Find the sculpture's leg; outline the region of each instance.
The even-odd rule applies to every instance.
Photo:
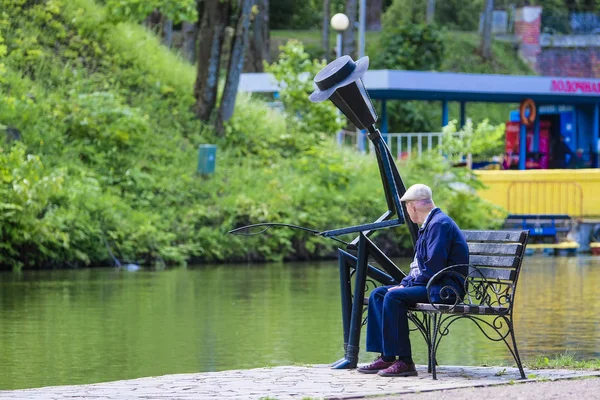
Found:
[[[334,368],[339,369],[345,369],[356,368],[358,361],[359,345],[362,322],[363,306],[368,264],[368,244],[367,239],[361,232],[358,247],[358,259],[356,269],[355,280],[354,297],[352,306],[348,338],[345,359],[335,365]]]
[[[342,308],[343,337],[344,339],[344,351],[346,354],[348,341],[350,325],[352,304],[350,269],[356,266],[356,258],[350,254],[338,248],[338,258],[340,278],[340,288]],[[345,357],[335,362],[331,366],[335,368],[337,364],[346,362],[346,358]]]

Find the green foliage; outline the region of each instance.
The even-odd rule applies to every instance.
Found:
[[[498,41],[494,41],[492,45],[493,58],[489,61],[484,61],[479,54],[478,50],[480,43],[480,36],[472,32],[446,32],[444,43],[445,50],[441,68],[442,71],[449,71],[471,73],[509,74],[518,75],[534,75],[534,71],[522,60],[518,56],[516,49],[512,44]]]
[[[476,159],[483,159],[503,153],[505,125],[501,124],[497,126],[490,125],[487,119],[474,126],[471,120],[467,120],[465,126],[458,130],[456,119],[451,121],[442,129],[444,134],[441,149],[451,158],[456,158],[460,154],[471,154]]]
[[[105,4],[107,8],[109,18],[114,22],[130,21],[141,22],[155,10],[159,10],[166,18],[171,20],[175,23],[186,21],[195,22],[198,18],[195,0],[150,0],[106,0]]]
[[[162,258],[169,263],[295,259],[307,259],[334,255],[335,243],[294,230],[272,229],[266,235],[244,238],[225,234],[229,230],[246,224],[262,222],[286,222],[325,230],[374,220],[386,209],[374,158],[337,148],[331,138],[339,126],[335,109],[326,102],[316,105],[306,99],[312,88],[311,77],[323,65],[310,60],[298,45],[289,44],[279,62],[271,67],[288,86],[282,92],[286,113],[270,109],[257,99],[241,96],[223,140],[215,137],[211,129],[197,120],[190,109],[193,99],[194,68],[161,46],[158,39],[141,27],[131,23],[116,23],[107,17],[107,8],[90,0],[51,0],[40,2],[0,0],[3,12],[0,27],[4,42],[2,62],[7,69],[0,84],[0,126],[18,129],[23,142],[11,145],[0,139],[0,268],[73,267],[110,263],[106,242],[119,258],[151,265]],[[477,178],[444,172],[445,164],[409,168],[412,179],[431,183],[437,179],[439,192],[452,191],[449,185],[457,180],[475,188]],[[444,205],[466,224],[494,224],[487,204],[472,202],[481,209],[482,218],[472,222],[465,217],[464,201],[472,201],[470,192],[457,194],[446,199]],[[196,175],[197,147],[205,142],[218,144],[216,174],[206,179]],[[386,232],[379,240],[403,243],[406,233]],[[434,172],[449,179],[426,175]]]
[[[292,0],[280,0],[270,2],[270,10],[269,15],[271,29],[285,29],[291,26],[294,29],[311,29],[321,25],[323,16],[323,4],[322,0],[306,0],[302,1]],[[345,0],[330,0],[330,16],[337,12],[344,12],[345,8]]]
[[[426,70],[435,70],[440,67],[444,53],[443,33],[434,25],[404,23],[400,24],[389,17],[388,13],[394,11],[393,5],[386,13],[383,28],[384,29],[380,39],[380,51],[375,60],[376,68],[387,69]]]
[[[425,23],[426,5],[426,0],[393,0],[391,5],[387,9],[382,18],[383,30],[400,25],[421,24]]]
[[[5,55],[6,55],[7,51],[7,47],[2,43],[4,43],[4,39],[2,35],[2,31],[0,29],[0,62]],[[3,75],[7,72],[6,71],[5,65],[1,62],[0,63],[0,83],[3,79]]]
[[[464,168],[452,167],[452,161],[440,155],[438,151],[433,151],[417,159],[413,159],[400,167],[401,173],[408,178],[406,182],[407,186],[416,183],[425,183],[432,188],[436,204],[452,217],[462,229],[498,229],[502,224],[506,215],[504,210],[483,200],[477,195],[476,190],[483,188],[483,184],[473,172]],[[466,203],[470,207],[465,207]]]
[[[307,97],[314,90],[312,78],[325,66],[324,62],[310,59],[301,42],[291,39],[286,45],[281,47],[278,61],[266,67],[266,71],[272,73],[281,86],[280,97],[286,110],[287,120],[292,130],[302,133],[329,132],[335,132],[342,128],[342,121],[339,117],[335,108],[330,102],[311,103]]]
[[[436,23],[448,29],[464,31],[477,31],[479,26],[479,21],[480,15],[484,10],[485,0],[470,0],[470,1],[452,0],[436,1],[435,20]],[[498,0],[496,0],[495,5],[497,8],[502,6]]]
[[[519,58],[511,44],[497,41],[493,43],[492,49],[494,56],[492,60],[484,62],[478,54],[479,36],[473,32],[462,32],[444,31],[442,36],[445,50],[440,71],[526,75],[531,75],[535,73]],[[387,102],[389,127],[391,132],[428,132],[441,130],[441,107],[438,102],[408,101],[393,100]],[[467,116],[478,121],[488,118],[491,124],[499,124],[506,121],[509,111],[517,108],[518,104],[471,103],[467,103]],[[272,41],[273,45],[286,42],[290,37],[296,37],[301,40],[315,57],[323,54],[319,33],[315,31],[272,31]],[[366,53],[374,59],[379,54],[385,51],[380,42],[381,32],[367,32],[366,39]],[[459,117],[459,104],[452,101],[449,105],[450,119]],[[331,43],[332,49],[334,37]],[[373,68],[377,68],[376,62]]]
[[[441,116],[436,118],[434,111],[440,107],[433,102],[417,101],[387,100],[386,105],[388,112],[388,120],[389,126],[393,128],[393,132],[430,132],[439,131],[439,126],[436,122],[441,120]]]
[[[444,54],[444,37],[443,32],[433,25],[424,25],[424,8],[417,7],[417,3],[399,1],[395,1],[384,14],[383,21],[383,31],[379,39],[378,50],[373,64],[375,68],[386,69],[421,70],[436,70],[440,68]],[[388,101],[388,121],[394,132],[429,132],[437,129],[432,116],[430,105],[424,102]]]

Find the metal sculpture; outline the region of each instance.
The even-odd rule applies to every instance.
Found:
[[[355,61],[347,55],[334,60],[322,69],[314,78],[317,88],[309,97],[310,101],[315,102],[330,100],[358,129],[367,131],[367,136],[373,144],[378,164],[388,210],[372,223],[324,231],[319,231],[287,224],[268,223],[251,225],[235,229],[229,233],[242,234],[253,228],[265,228],[255,234],[261,233],[273,226],[284,226],[308,231],[320,236],[334,239],[346,245],[346,250],[338,249],[345,357],[332,364],[332,368],[341,369],[356,368],[358,361],[360,331],[363,324],[363,315],[364,299],[367,277],[386,285],[398,284],[404,276],[400,269],[368,238],[374,231],[398,226],[406,222],[414,244],[417,237],[418,227],[411,221],[405,219],[406,207],[400,200],[406,189],[389,149],[379,130],[374,125],[377,120],[377,115],[362,80],[364,74],[368,68],[369,60],[367,56]],[[336,237],[351,233],[358,233],[357,237],[349,243],[341,240]],[[368,259],[373,258],[381,268],[369,264]],[[351,282],[352,274],[355,280],[353,294]],[[356,251],[356,256],[349,252]]]

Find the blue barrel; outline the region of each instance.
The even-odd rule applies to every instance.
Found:
[[[198,160],[198,165],[197,169],[198,173],[204,175],[208,175],[214,173],[216,160],[216,152],[217,146],[210,144],[199,145]]]

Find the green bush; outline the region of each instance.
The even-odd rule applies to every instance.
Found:
[[[505,128],[504,123],[497,126],[490,125],[487,119],[474,126],[472,121],[468,120],[463,128],[457,127],[457,120],[452,120],[443,130],[444,134],[441,149],[448,157],[454,161],[459,161],[455,158],[462,154],[469,154],[476,160],[484,160],[503,153]]]
[[[373,63],[375,68],[384,69],[417,70],[439,70],[445,57],[444,32],[434,25],[423,24],[425,7],[420,7],[418,3],[396,0],[387,10],[383,17],[383,29],[379,40],[378,51]],[[412,101],[391,100],[387,102],[389,127],[395,132],[428,132],[438,130],[433,111],[428,103]]]
[[[192,0],[107,0],[105,2],[107,8],[108,14],[112,21],[118,22],[127,21],[141,22],[155,10],[159,10],[166,18],[173,20],[174,24],[183,21],[188,21],[193,22],[197,20],[196,2]]]
[[[388,26],[384,21],[384,30],[381,35],[379,48],[382,49],[375,59],[375,67],[383,69],[424,70],[437,70],[441,65],[444,54],[444,46],[442,33],[435,25],[417,24],[398,24],[398,21]]]
[[[211,128],[198,121],[191,110],[195,69],[161,46],[159,40],[143,28],[129,23],[113,23],[107,16],[106,8],[89,0],[16,1],[0,0],[0,31],[4,39],[1,58],[6,70],[0,83],[0,136],[9,128],[19,130],[22,142],[0,142],[0,268],[78,267],[88,265],[106,265],[112,261],[107,246],[119,258],[150,265],[163,259],[168,263],[309,259],[334,255],[335,243],[303,232],[284,229],[272,229],[263,235],[245,238],[225,234],[228,230],[254,222],[286,222],[322,230],[373,221],[386,209],[376,163],[371,156],[337,148],[332,139],[338,125],[336,111],[327,103],[309,104],[310,76],[322,65],[312,61],[297,47],[289,47],[290,54],[272,68],[286,71],[289,88],[282,92],[286,113],[267,108],[262,101],[241,95],[224,138],[216,138]],[[195,173],[198,145],[208,143],[218,144],[216,173],[210,177],[200,177]],[[412,163],[406,167],[410,179],[431,183],[433,178],[418,168],[428,168],[439,172],[446,167],[430,165],[413,169]],[[468,224],[493,224],[488,204],[474,202],[483,215],[477,222],[462,218]],[[457,204],[466,200],[452,195],[445,204],[459,220],[466,211]],[[473,188],[477,179],[451,176],[437,185],[443,189],[457,180]],[[405,243],[402,230],[381,234],[386,243]],[[306,81],[296,79],[301,72],[309,73]],[[399,245],[395,251],[407,251],[407,246]]]
[[[265,69],[272,74],[281,86],[279,93],[285,109],[288,123],[291,130],[306,134],[313,134],[319,132],[335,132],[342,128],[342,121],[331,102],[310,103],[307,99],[308,95],[314,90],[312,78],[325,66],[324,62],[310,59],[301,42],[294,40],[289,40],[285,46],[280,46],[280,53],[277,61]]]

